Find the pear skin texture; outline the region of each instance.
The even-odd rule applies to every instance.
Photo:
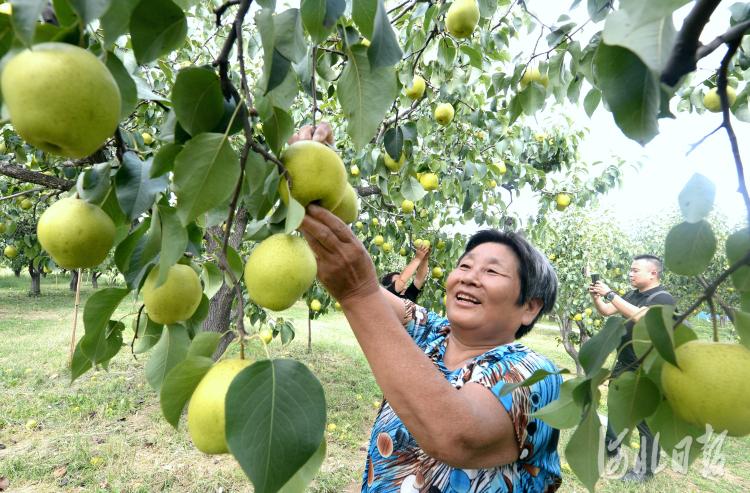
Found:
[[[709,423],[717,434],[726,430],[729,436],[744,436],[750,434],[750,350],[738,343],[717,343],[706,341],[690,341],[676,348],[676,356],[680,369],[666,362],[662,370],[661,381],[665,395],[675,414],[687,422],[702,426]]]
[[[349,224],[355,221],[359,213],[359,206],[357,193],[352,186],[348,185],[343,198],[339,205],[334,209],[331,212],[338,217],[345,223]]]
[[[471,36],[480,18],[480,12],[476,0],[456,0],[451,5],[448,10],[446,18],[446,28],[450,34],[458,38],[465,38]]]
[[[401,169],[405,162],[405,156],[402,152],[398,161],[396,161],[385,151],[384,158],[384,163],[387,169],[392,172],[397,172]]]
[[[271,236],[260,243],[252,252],[245,265],[244,278],[249,297],[256,303],[271,310],[278,311],[284,310],[293,305],[312,284],[317,273],[317,265],[313,252],[303,238],[284,234],[277,234]]]
[[[60,267],[67,269],[90,268],[99,265],[106,257],[114,242],[115,234],[115,225],[108,215],[100,208],[77,198],[66,198],[56,202],[41,215],[37,225],[37,233],[40,244]]]
[[[26,50],[13,57],[3,69],[1,80],[3,101],[10,115],[11,122],[22,138],[30,144],[49,153],[74,158],[83,158],[95,152],[114,133],[120,118],[121,99],[117,83],[105,65],[91,52],[70,44],[53,42],[34,45],[33,50]]]
[[[159,266],[152,269],[145,281],[142,289],[146,311],[150,319],[157,323],[172,324],[189,319],[194,314],[200,303],[202,296],[202,289],[199,277],[189,265],[177,264],[170,267],[166,280],[159,287],[155,287],[159,271]]]
[[[435,120],[440,124],[445,126],[451,123],[455,114],[453,106],[449,103],[442,103],[438,104],[435,110],[434,115]]]
[[[289,145],[281,157],[282,161],[292,179],[291,194],[301,205],[305,206],[312,202],[317,202],[323,207],[332,211],[341,201],[346,190],[347,182],[347,175],[345,167],[339,155],[331,148],[319,142],[308,140],[302,140]],[[279,188],[282,200],[287,204],[288,200],[286,183],[282,181]]]
[[[246,359],[226,359],[215,364],[204,376],[194,391],[188,406],[187,421],[188,431],[192,441],[198,450],[207,454],[220,454],[228,452],[225,431],[225,400],[228,389],[232,381],[237,374],[253,362]]]

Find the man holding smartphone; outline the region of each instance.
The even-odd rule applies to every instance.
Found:
[[[588,289],[597,310],[603,317],[618,314],[626,319],[625,326],[626,331],[621,340],[613,375],[615,377],[626,371],[636,371],[638,359],[631,343],[634,324],[646,313],[649,306],[658,305],[676,305],[675,301],[671,294],[660,284],[664,265],[658,257],[651,255],[637,255],[633,260],[629,273],[629,279],[633,290],[621,296],[600,280],[598,274],[592,274],[592,281]],[[640,434],[641,452],[635,468],[627,472],[622,479],[628,481],[642,482],[652,477],[654,469],[658,463],[659,453],[658,443],[654,443],[653,435],[644,420],[637,427]],[[608,425],[607,436],[607,453],[615,456],[619,450],[618,438],[613,429]]]

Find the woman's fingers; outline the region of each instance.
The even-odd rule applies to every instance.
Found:
[[[314,204],[309,204],[306,210],[307,214],[326,226],[335,236],[337,241],[345,243],[351,243],[355,237],[348,226],[336,216],[325,208]]]
[[[311,139],[324,143],[329,144],[333,144],[333,132],[331,126],[326,122],[321,122],[315,129]]]

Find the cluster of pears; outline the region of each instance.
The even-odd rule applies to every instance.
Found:
[[[317,265],[313,252],[303,238],[280,233],[265,239],[252,252],[245,265],[244,278],[249,297],[256,303],[271,310],[278,311],[288,308],[311,286],[317,273]],[[336,152],[324,144],[309,139],[292,143],[282,154],[281,159],[287,171],[289,180],[281,180],[280,194],[283,201],[288,202],[289,194],[303,206],[313,202],[318,203],[347,223],[353,222],[358,217],[359,207],[356,191],[348,183],[344,164]]]
[[[90,155],[102,146],[106,140],[114,134],[120,117],[121,97],[117,83],[105,65],[93,53],[73,45],[56,42],[36,44],[30,49],[23,50],[8,61],[4,67],[0,79],[4,106],[16,131],[28,143],[46,152],[72,158],[82,158]]]

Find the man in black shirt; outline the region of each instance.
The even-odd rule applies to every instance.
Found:
[[[629,279],[633,290],[621,297],[600,280],[591,284],[588,289],[597,310],[603,317],[618,314],[626,319],[625,326],[626,331],[621,340],[613,375],[615,377],[626,371],[636,371],[637,358],[631,342],[634,324],[647,312],[647,307],[655,305],[675,305],[675,300],[660,283],[663,265],[658,257],[651,255],[640,255],[634,257],[629,273]],[[659,461],[659,447],[645,421],[638,424],[641,441],[641,456],[634,470],[627,471],[622,480],[641,482],[653,476],[653,470]],[[615,455],[619,449],[618,437],[608,423],[607,436],[607,454]]]
[[[404,269],[402,272],[392,272],[383,276],[380,283],[390,292],[402,298],[408,299],[416,303],[419,294],[425,282],[428,271],[428,261],[430,248],[425,246],[421,246],[417,248],[415,257]],[[407,288],[407,283],[411,277],[416,273],[414,280]]]

